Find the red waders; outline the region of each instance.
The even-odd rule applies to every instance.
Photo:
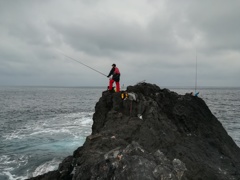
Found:
[[[114,81],[115,80],[111,79],[109,81],[109,90],[112,90],[113,85]],[[120,87],[119,82],[115,82],[116,86],[116,92],[119,92],[120,91]]]

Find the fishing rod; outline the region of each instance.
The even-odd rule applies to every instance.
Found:
[[[73,58],[63,53],[59,50],[58,50],[61,54],[70,59],[83,65],[86,67],[88,67],[90,69],[95,70],[93,71],[97,72],[102,75],[106,77],[108,76],[103,73],[85,64],[80,61]]]
[[[198,69],[197,64],[197,48],[196,51],[196,60],[195,69],[196,67],[195,72],[195,94],[197,90],[197,74],[198,76],[197,71],[197,67]]]

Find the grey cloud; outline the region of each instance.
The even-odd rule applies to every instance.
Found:
[[[204,37],[206,42],[205,41],[205,46],[204,50],[212,52],[229,49],[238,50],[240,46],[239,40],[240,23],[239,25],[238,21],[240,14],[239,10],[240,5],[239,1],[219,1],[203,1],[195,3],[191,3],[192,6],[189,6],[187,10],[189,19],[192,25],[197,29],[203,32]]]
[[[93,1],[64,1],[60,0],[42,1],[30,1],[0,1],[0,8],[0,75],[0,85],[9,84],[53,84],[74,85],[74,83],[83,85],[104,84],[108,81],[91,70],[64,57],[56,51],[59,49],[68,55],[81,61],[107,74],[111,67],[111,63],[117,63],[122,73],[122,80],[125,84],[132,83],[145,79],[151,82],[156,82],[162,85],[194,85],[196,52],[198,56],[198,75],[200,85],[237,86],[239,74],[239,34],[240,26],[238,19],[240,15],[238,8],[240,3],[236,1],[192,1],[188,0],[180,1],[175,0],[171,1],[114,1],[108,0],[99,2]]]
[[[169,49],[171,45],[171,41],[170,36],[163,33],[161,35],[157,34],[157,35],[151,33],[151,30],[146,30],[140,26],[136,24],[126,24],[123,22],[114,22],[108,21],[105,23],[112,22],[108,25],[101,25],[89,26],[85,24],[74,25],[53,25],[56,31],[61,34],[64,38],[64,42],[72,46],[72,48],[84,50],[89,53],[96,53],[97,55],[106,53],[109,54],[116,52],[152,53],[160,51],[164,53]]]

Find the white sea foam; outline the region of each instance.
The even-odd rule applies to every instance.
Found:
[[[73,113],[65,115],[61,114],[56,117],[52,118],[35,121],[29,121],[21,127],[11,132],[7,133],[3,136],[3,141],[9,142],[12,141],[12,143],[17,142],[21,142],[17,148],[26,148],[27,146],[26,141],[34,143],[29,147],[38,151],[47,149],[51,151],[50,149],[55,149],[53,151],[67,149],[63,151],[67,151],[69,149],[73,149],[85,142],[85,136],[91,133],[91,127],[93,122],[92,117],[93,113],[85,112],[81,112],[79,113]],[[16,176],[13,172],[22,167],[27,166],[30,157],[26,156],[19,155],[10,154],[12,155],[4,155],[0,156],[0,171],[1,169],[0,175],[2,175],[10,180],[22,180],[30,177],[34,177],[56,169],[61,161],[54,159],[51,161],[46,162],[37,167],[34,171],[30,170],[24,172],[28,175],[24,176],[25,175]],[[39,140],[43,142],[36,145],[35,142],[38,142]],[[69,142],[69,139],[74,140]]]
[[[19,167],[19,166],[27,164],[29,157],[28,155],[1,155],[0,158],[0,162],[1,166],[0,167],[10,164],[15,165],[13,166]]]
[[[57,169],[58,165],[61,161],[56,159],[46,162],[37,167],[33,173],[29,174],[27,170],[27,175],[23,176],[17,176],[13,174],[12,173],[13,170],[27,164],[28,162],[28,157],[26,156],[22,156],[16,157],[18,156],[13,157],[6,155],[2,155],[4,156],[0,156],[0,164],[1,164],[0,168],[2,171],[1,173],[0,171],[0,175],[6,176],[9,180],[21,180],[26,179],[30,177],[34,177],[45,173],[49,171],[52,171]]]
[[[58,165],[60,162],[60,160],[53,159],[53,160],[46,162],[37,167],[36,169],[33,173],[33,177],[43,174],[49,171],[52,171],[57,169]]]
[[[4,170],[2,173],[2,175],[4,175],[8,177],[8,180],[24,180],[28,178],[28,176],[17,176],[12,174],[8,171],[5,172]]]
[[[18,130],[16,130],[8,134],[3,135],[3,140],[7,140],[18,139],[22,139],[22,135],[20,134],[22,134],[22,130],[20,129]]]
[[[29,136],[33,136],[41,134],[47,134],[52,135],[61,133],[59,134],[67,133],[65,134],[70,134],[70,130],[65,128],[61,128],[63,129],[37,129],[39,130],[29,134]]]
[[[73,113],[65,115],[60,115],[56,117],[50,119],[40,120],[37,122],[30,123],[25,125],[25,126],[20,129],[14,130],[14,131],[4,135],[3,140],[24,139],[30,136],[37,136],[43,134],[47,135],[67,134],[71,135],[75,138],[79,137],[79,132],[75,132],[79,125],[80,128],[87,127],[89,130],[93,122],[92,117],[93,113],[85,112],[81,112],[79,113]]]
[[[67,124],[82,125],[87,124],[91,125],[92,123],[92,117],[93,113],[85,112],[81,112],[79,113],[75,113],[69,114],[64,117],[64,119],[70,119],[70,121],[67,120],[66,122]]]
[[[29,156],[25,155],[4,155],[0,156],[0,168],[2,171],[1,173],[0,171],[0,175],[4,175],[4,176],[8,177],[9,180],[22,180],[27,178],[27,176],[17,176],[11,173],[14,169],[18,168],[27,164],[28,162]]]

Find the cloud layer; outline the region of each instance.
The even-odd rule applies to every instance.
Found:
[[[106,86],[109,80],[102,75],[64,56],[61,52],[105,74],[109,73],[112,63],[116,63],[121,72],[121,84],[131,85],[143,80],[162,86],[195,86],[196,63],[197,59],[197,74],[199,86],[239,86],[240,68],[240,43],[239,38],[240,26],[238,22],[240,2],[236,0],[230,2],[221,0],[217,1],[209,0],[196,1],[186,0],[181,1],[153,0],[140,0],[124,1],[106,0],[102,1],[82,0],[73,0],[65,1],[61,0],[39,1],[23,0],[25,1],[0,1],[0,85],[41,85],[64,86]]]

